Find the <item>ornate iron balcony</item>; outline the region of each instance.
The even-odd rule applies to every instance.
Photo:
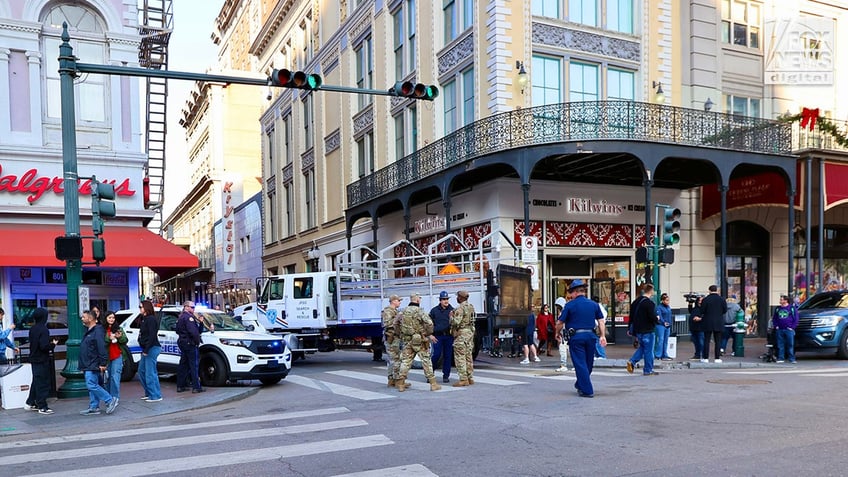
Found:
[[[522,109],[499,114],[478,120],[347,186],[348,207],[356,206],[451,167],[488,154],[522,147],[572,141],[609,140],[648,141],[782,155],[792,154],[793,146],[791,125],[777,121],[649,103],[626,101],[598,101],[555,104]]]

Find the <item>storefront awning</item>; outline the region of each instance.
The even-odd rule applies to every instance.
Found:
[[[198,267],[199,263],[197,257],[142,227],[120,227],[107,225],[103,235],[106,245],[106,260],[100,264],[104,267],[149,267],[161,276],[170,276],[186,270]],[[64,235],[64,226],[53,225],[0,224],[0,236],[4,245],[0,248],[0,266],[16,266],[49,267],[64,266],[64,262],[55,259],[54,238]],[[83,239],[84,261],[93,262],[91,255],[91,240]],[[88,234],[89,230],[83,228],[83,233]]]

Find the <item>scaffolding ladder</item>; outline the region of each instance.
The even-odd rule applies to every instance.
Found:
[[[165,78],[147,77],[146,82],[146,125],[145,144],[148,161],[145,174],[149,189],[149,200],[144,206],[154,210],[154,216],[147,225],[150,230],[161,235],[163,223],[162,208],[164,197],[166,154],[167,110],[168,83]],[[172,31],[173,15],[172,0],[139,0],[139,32],[141,39],[139,54],[139,63],[142,68],[168,70],[168,45]]]

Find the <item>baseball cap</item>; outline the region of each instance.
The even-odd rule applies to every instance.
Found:
[[[564,297],[558,297],[555,302],[555,305],[559,306],[563,308],[565,307],[566,301]]]

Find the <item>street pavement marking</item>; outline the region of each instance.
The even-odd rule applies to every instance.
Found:
[[[728,374],[744,374],[748,375],[773,374],[795,374],[814,375],[810,373],[821,373],[820,376],[841,376],[848,375],[848,369],[844,368],[832,368],[828,369],[766,369],[756,370],[734,371],[729,371]]]
[[[116,454],[177,446],[191,446],[195,444],[219,442],[242,439],[249,440],[256,437],[257,433],[263,432],[256,429],[251,429],[244,431],[204,434],[197,434],[183,437],[143,441],[91,447],[77,447],[67,450],[34,452],[0,458],[3,465],[36,462],[49,460],[72,459],[89,456]],[[343,420],[288,426],[266,430],[275,434],[288,435],[362,426],[369,424],[360,418]]]
[[[209,421],[190,424],[153,427],[147,428],[124,428],[120,430],[97,433],[88,433],[81,435],[69,435],[39,438],[28,440],[21,440],[8,443],[9,448],[20,448],[33,446],[66,443],[73,443],[103,439],[124,438],[129,434],[135,435],[156,434],[165,434],[170,432],[215,427],[222,427],[268,421],[294,419],[327,415],[350,412],[348,408],[342,407],[329,408],[294,412],[258,415],[225,420]]]
[[[417,464],[413,464],[411,465],[401,466],[351,473],[337,475],[332,477],[392,477],[396,476],[411,477],[438,477],[438,475],[433,473],[423,465]]]
[[[527,382],[508,380],[493,378],[482,376],[475,370],[473,377],[475,384],[478,383],[488,384],[502,386],[507,386],[528,384]]]
[[[288,375],[287,381],[317,390],[326,391],[336,394],[362,400],[390,399],[396,397],[393,395],[385,394],[361,389],[349,386],[333,383],[295,375],[296,376]]]
[[[123,477],[130,477],[187,471],[222,466],[229,466],[296,457],[367,448],[394,444],[395,443],[383,434],[313,442],[274,447],[262,447],[254,449],[206,455],[194,453],[188,457],[149,461],[142,464],[135,463],[37,474],[22,477],[79,477],[83,469],[86,475],[119,475]]]
[[[341,370],[334,371],[328,371],[327,374],[330,374],[354,379],[358,379],[378,383],[385,384],[387,378],[383,376],[353,371]],[[412,377],[423,377],[423,374],[419,373],[410,373],[406,381],[413,389],[429,391],[429,383],[420,382]],[[454,388],[448,384],[444,384],[439,392],[456,391],[460,390],[460,388]],[[393,394],[388,397],[395,397],[397,394]]]

